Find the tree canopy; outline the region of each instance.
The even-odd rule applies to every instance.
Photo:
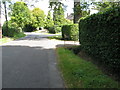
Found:
[[[97,10],[101,12],[102,12],[111,7],[113,7],[120,6],[120,2],[114,2],[116,0],[113,0],[113,2],[109,2],[107,0],[107,2],[104,0],[102,1],[104,2],[93,2],[93,3],[95,6],[93,9]]]
[[[44,27],[45,25],[45,16],[44,11],[39,8],[35,8],[32,10],[32,14],[33,26],[37,28],[38,27]]]
[[[31,17],[30,11],[27,6],[24,2],[18,2],[14,3],[13,7],[10,9],[12,10],[11,13],[11,19],[12,21],[17,23],[19,27],[23,28],[25,24],[29,23],[29,21]]]
[[[48,13],[45,24],[47,25],[45,27],[47,28],[53,26],[54,24],[53,20],[51,16],[51,12],[49,10]]]
[[[53,11],[53,20],[55,25],[62,25],[64,20],[64,11],[63,6],[64,4],[60,2],[56,1],[57,2],[50,2],[50,6],[49,4],[50,7]]]

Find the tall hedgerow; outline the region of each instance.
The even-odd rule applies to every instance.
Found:
[[[107,67],[117,73],[120,71],[120,67],[119,52],[118,54],[119,48],[119,41],[118,43],[119,35],[120,35],[118,31],[120,30],[120,7],[116,7],[114,8],[109,8],[111,9],[104,11],[106,12],[101,12],[97,14],[94,14],[90,16],[80,20],[79,25],[79,33],[80,31],[79,37],[80,43],[82,48],[88,53],[94,56],[95,57],[99,58],[98,60],[103,63],[106,64]]]

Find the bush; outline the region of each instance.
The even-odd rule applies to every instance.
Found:
[[[55,33],[57,33],[61,32],[61,26],[54,26]]]
[[[118,58],[119,54],[118,53],[119,49],[118,45],[119,47],[118,39],[119,35],[118,30],[120,30],[120,7],[115,7],[117,8],[111,8],[108,10],[104,12],[101,12],[97,14],[94,14],[90,16],[80,20],[79,25],[79,29],[80,35],[79,33],[79,38],[81,45],[82,48],[88,53],[100,59],[99,60],[99,61],[107,65],[112,70],[116,72],[120,71],[120,60]]]
[[[78,25],[76,24],[72,24],[70,25],[63,25],[62,30],[62,38],[68,40],[78,40],[78,32],[79,34],[78,29]]]
[[[72,24],[73,24],[73,21],[67,20],[69,19],[64,19],[63,25]]]
[[[26,24],[23,29],[25,32],[31,32],[37,29],[31,25],[33,24]]]
[[[56,25],[57,26],[54,26],[47,28],[49,32],[49,33],[53,33],[53,34],[61,32],[61,27]]]
[[[55,27],[49,27],[45,28],[47,29],[49,33],[55,33],[54,28]]]
[[[8,29],[7,31],[6,22],[4,24],[2,28],[2,32],[3,36],[13,37],[17,34],[21,33],[22,31],[23,30],[19,27],[18,26],[16,23],[12,23],[11,21],[8,21]]]

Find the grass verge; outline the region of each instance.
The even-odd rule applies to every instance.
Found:
[[[22,33],[18,34],[17,34],[13,37],[4,37],[1,39],[0,40],[0,45],[1,45],[10,41],[23,37],[27,36],[26,35]]]
[[[19,33],[21,34],[16,34],[13,38],[14,40],[17,39],[27,36],[23,33]]]
[[[0,39],[0,45],[1,45],[8,42],[13,40],[13,38],[6,37],[2,37],[4,38]]]
[[[111,78],[104,74],[103,73],[100,69],[98,69],[96,65],[95,65],[89,61],[87,61],[77,56],[71,51],[67,49],[63,48],[57,48],[58,60],[58,64],[61,71],[67,88],[119,88],[118,85],[119,83],[111,79]]]
[[[60,35],[58,36],[51,36],[47,38],[49,39],[53,39],[62,40],[62,36]]]

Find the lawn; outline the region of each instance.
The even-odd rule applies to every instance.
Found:
[[[102,70],[99,69],[96,65],[89,61],[87,61],[81,58],[76,55],[71,51],[67,49],[63,48],[57,48],[56,51],[57,51],[58,61],[58,65],[61,72],[61,76],[62,75],[65,82],[66,87],[69,88],[118,88],[118,83],[120,86],[120,84],[112,79],[108,76],[103,73]]]

